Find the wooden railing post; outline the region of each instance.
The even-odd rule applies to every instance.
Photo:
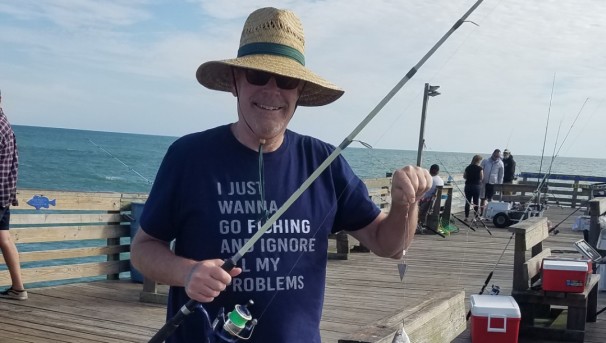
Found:
[[[590,226],[588,238],[588,243],[594,248],[596,248],[601,230],[601,227],[599,222],[599,218],[606,210],[606,198],[595,198],[589,201],[590,221]],[[606,251],[602,250],[600,252],[603,256]]]
[[[576,178],[573,184],[572,205],[571,203],[571,207],[573,208],[576,208],[577,200],[579,189],[579,180],[577,179]]]

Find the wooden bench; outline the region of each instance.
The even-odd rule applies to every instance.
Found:
[[[443,225],[442,221],[450,221],[453,196],[453,187],[447,185],[443,186],[436,186],[436,197],[431,210],[426,219],[426,225],[434,231],[438,231],[440,225]]]
[[[376,322],[360,328],[349,335],[338,340],[339,343],[384,343],[401,342],[396,339],[399,330],[403,328],[411,342],[449,343],[466,329],[465,308],[465,291],[445,291],[435,293],[419,305],[398,311]]]
[[[541,264],[544,257],[552,256],[550,249],[543,247],[543,241],[549,237],[547,217],[533,217],[510,227],[510,231],[515,233],[515,241],[512,295],[519,305],[522,317],[520,331],[521,335],[545,339],[560,340],[583,342],[586,322],[595,322],[597,309],[597,286],[599,279],[599,275],[591,274],[583,293],[548,292],[532,288],[540,279]],[[567,316],[565,324],[560,327],[554,324],[555,319],[562,313],[563,309],[567,309]],[[527,252],[531,253],[527,260]]]
[[[10,233],[19,250],[22,277],[27,287],[45,285],[60,282],[72,282],[105,275],[107,279],[119,279],[121,273],[130,272],[130,222],[126,216],[130,210],[130,204],[134,201],[144,201],[147,195],[135,194],[24,190],[19,189],[17,194],[19,205],[11,207]],[[0,286],[10,285],[11,281],[8,271],[1,271],[0,276]],[[4,258],[0,255],[0,264],[5,264]]]

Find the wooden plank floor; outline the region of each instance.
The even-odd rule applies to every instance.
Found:
[[[499,285],[503,294],[510,294],[514,243],[508,230],[490,227],[491,235],[483,227],[474,232],[460,225],[461,231],[444,239],[435,235],[418,235],[404,262],[409,266],[403,281],[400,281],[397,265],[400,261],[379,258],[369,253],[353,253],[347,261],[329,261],[324,312],[321,328],[323,342],[332,343],[360,328],[418,304],[440,290],[464,290],[467,297],[479,292],[488,274],[494,269],[494,275],[489,285]],[[164,323],[164,306],[141,303],[138,298],[141,285],[126,281],[110,282],[103,281],[28,290],[31,298],[27,301],[15,301],[0,299],[0,342],[146,342]],[[560,225],[560,234],[550,237],[546,245],[552,248],[573,249],[572,243],[583,236],[569,229],[579,212]],[[587,323],[586,343],[606,343],[606,312],[598,316],[598,323]],[[553,223],[558,223],[573,211],[569,209],[550,208],[547,215]],[[606,292],[599,294],[599,309],[606,307]],[[459,336],[454,342],[470,342],[468,331]],[[521,338],[520,343],[531,342]]]

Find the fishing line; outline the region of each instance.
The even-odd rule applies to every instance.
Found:
[[[265,202],[265,183],[264,170],[263,149],[263,145],[264,144],[260,143],[258,149],[258,165],[259,191],[261,203],[263,207],[262,223],[265,223],[269,217],[269,213],[267,208],[267,204]]]
[[[544,180],[543,185],[547,184],[549,180],[549,176],[551,175],[552,171],[553,164],[555,160],[556,157],[559,156],[559,153],[567,139],[574,125],[578,119],[586,104],[589,100],[589,98],[586,98],[586,99],[581,107],[581,108],[577,114],[573,122],[569,128],[566,135],[563,140],[558,149],[556,153],[555,150],[555,146],[557,145],[557,141],[559,134],[559,128],[558,131],[558,135],[556,138],[556,143],[554,146],[554,153],[551,160],[548,170],[548,171],[543,179]],[[555,200],[555,194],[552,193],[552,195]],[[556,205],[558,202],[556,198],[556,200]],[[539,171],[539,175],[540,177],[540,173]],[[540,187],[539,190],[541,189]]]
[[[585,123],[581,128],[575,137],[571,142],[570,146],[574,146],[574,144],[583,131],[584,132],[586,127],[592,123],[593,116],[602,105],[604,101],[605,98],[602,98],[599,102],[598,104],[591,113],[585,122]]]
[[[317,168],[253,236],[246,242],[236,254],[225,260],[221,268],[226,271],[230,271],[236,266],[238,261],[244,256],[261,237],[290,207],[328,167],[354,139],[360,132],[381,110],[417,72],[423,65],[435,52],[452,34],[457,29],[464,23],[466,19],[484,0],[477,0],[461,18],[457,20],[453,26],[421,59],[416,65],[411,68],[408,72],[343,141]],[[200,303],[196,300],[190,299],[187,303],[183,305],[177,313],[165,323],[161,329],[151,338],[150,343],[160,343],[170,336],[175,329],[180,325],[187,315],[193,312]]]
[[[509,238],[497,261],[494,265],[492,270],[491,271],[488,275],[479,293],[477,294],[481,295],[483,294],[486,288],[493,276],[496,269],[505,253],[514,236],[515,236],[515,232],[512,232],[512,233]],[[466,320],[470,320],[469,319],[471,315],[471,309],[467,312]]]
[[[494,265],[491,271],[488,275],[478,294],[483,294],[487,286],[490,282],[501,260],[508,248],[515,234],[513,231],[508,240],[497,261]],[[492,237],[492,233],[488,229],[486,225],[483,221],[479,221],[484,225],[486,229]],[[444,163],[441,163],[444,167],[447,173],[451,175]],[[471,310],[467,314],[466,318],[468,321],[471,315]],[[458,190],[461,191],[453,177],[453,181],[457,187]],[[469,235],[466,236],[467,241],[466,242],[469,247]],[[464,261],[466,257],[466,254],[464,254]],[[464,201],[467,201],[466,197]],[[474,205],[471,202],[470,205]],[[427,149],[430,150],[432,149]],[[462,264],[461,267],[462,269]]]
[[[403,118],[406,111],[418,100],[418,96],[423,92],[418,90],[415,94],[414,99],[409,100],[408,103],[403,106],[399,112],[398,110],[399,115],[395,117],[383,132],[379,135],[377,139],[373,141],[373,144],[376,145],[385,137],[387,133],[394,129],[398,127],[397,123]],[[438,74],[440,74],[451,61],[459,52],[474,32],[473,31],[467,33],[458,45],[454,48],[452,52],[444,61],[439,68],[436,68],[434,73],[428,78],[430,82],[435,79]],[[481,19],[484,19],[492,14],[492,12],[501,4],[501,0],[497,4],[482,17],[480,16]],[[478,27],[480,26],[473,21],[467,20],[463,20],[462,22],[470,23]]]
[[[353,140],[354,142],[358,142],[363,146],[369,149],[366,154],[370,159],[374,160],[374,163],[380,165],[386,170],[393,170],[396,168],[387,168],[387,163],[383,160],[380,159],[374,154],[370,152],[374,148],[369,144],[360,140]],[[400,278],[400,282],[404,284],[404,288],[406,288],[406,283],[404,282],[404,278],[407,268],[407,262],[406,249],[405,249],[400,260],[397,264],[397,266]],[[391,208],[391,200],[386,197],[384,199],[382,194],[379,194],[380,200],[389,203],[389,207]],[[446,238],[444,235],[435,230],[428,228],[429,230],[442,237]],[[405,232],[410,229],[408,220],[405,225]],[[417,225],[414,227],[416,231],[419,225],[419,221],[417,221]],[[414,206],[419,206],[416,202]],[[384,177],[390,177],[388,174]],[[409,243],[405,242],[405,246]],[[360,247],[362,244],[360,241]]]
[[[540,202],[540,190],[545,186],[550,175],[552,165],[554,161],[558,154],[555,154],[552,159],[550,164],[549,173],[545,174],[538,184],[537,189],[533,193],[531,197],[528,201],[520,220],[518,223],[523,221],[526,214],[530,217],[529,209],[535,197],[539,197],[538,198]],[[508,241],[492,271],[488,276],[479,294],[483,293],[485,289],[493,275],[494,271],[501,260],[510,243],[515,235],[515,230],[511,235]],[[568,132],[569,134],[572,127],[578,118],[582,110],[589,98],[587,98],[584,103],[576,117]],[[563,144],[567,139],[564,139],[557,152],[562,148]],[[555,226],[554,228],[549,228],[548,233],[550,233],[555,230]],[[468,321],[471,315],[471,311],[470,310],[467,315],[467,319]],[[540,203],[537,202],[540,207]],[[566,137],[569,135],[567,133]]]
[[[555,157],[559,156],[559,152],[561,151],[562,147],[566,141],[571,131],[578,119],[584,108],[586,104],[589,100],[589,96],[584,102],[576,116],[573,122],[569,128],[563,140],[558,149],[557,153],[552,159],[550,166],[550,171],[553,164]]]
[[[464,200],[465,198],[465,203],[470,204],[470,210],[473,211],[475,216],[479,216],[478,212],[473,209],[475,205],[468,201],[464,193],[459,186],[456,180],[450,172],[443,161],[436,156],[438,155],[434,153],[434,157],[438,162],[439,164],[443,166],[446,172],[452,180],[451,184],[454,184],[458,192],[462,195]],[[450,214],[473,231],[477,231],[472,228],[470,224],[461,220],[452,214]],[[492,236],[492,233],[484,222],[480,220],[479,222],[483,225],[484,229]],[[432,149],[428,148],[424,141],[424,147],[430,152],[434,152]],[[457,157],[457,160],[461,161]]]
[[[460,287],[462,283],[462,279],[464,264],[468,261],[468,257],[467,252],[470,245],[469,236],[469,229],[465,233],[465,245],[466,249],[464,249],[462,260],[459,264],[459,269],[457,281],[457,285]],[[433,153],[434,157],[443,168],[452,180],[452,185],[453,183],[460,193],[460,188],[459,188],[455,178],[452,175],[444,163],[438,158],[436,153],[432,149],[428,148],[424,141],[424,146],[428,151]],[[475,232],[476,230],[472,228],[469,224],[459,220],[459,222],[465,225],[470,229]],[[451,211],[451,216],[458,220],[458,219]]]
[[[140,177],[144,180],[149,184],[151,185],[153,182],[135,170],[117,157],[102,147],[98,145],[90,139],[88,139],[89,142],[107,154],[111,157],[115,159],[131,171]]]
[[[512,136],[514,128],[512,126],[512,130],[511,128],[507,141],[507,142],[505,146],[505,148],[506,150],[509,146],[510,140]]]
[[[553,77],[551,93],[549,105],[548,109],[547,120],[545,130],[543,146],[542,150],[540,163],[539,170],[539,174],[541,173],[542,169],[543,160],[546,143],[550,116],[551,109],[554,90],[556,74],[554,71],[554,75]]]
[[[438,74],[440,74],[451,61],[459,52],[461,49],[468,41],[474,31],[472,31],[467,33],[461,41],[453,50],[449,57],[445,59],[444,63],[440,67],[435,69],[435,72],[428,78],[430,85],[434,79],[435,80]],[[400,121],[404,116],[404,114],[408,108],[409,109],[418,98],[419,95],[421,95],[422,91],[418,91],[415,96],[415,100],[411,99],[398,113],[400,113],[383,132],[375,142],[374,140],[375,145],[382,140],[387,133],[396,128],[400,126],[395,124]],[[482,16],[477,16],[481,19],[485,19],[491,16],[494,11],[502,4],[502,1],[498,1],[496,5],[490,9]],[[478,27],[481,26],[473,21],[468,20],[464,20],[464,22],[470,23]]]
[[[465,244],[466,248],[463,254],[463,258],[459,266],[458,280],[457,282],[460,287],[461,283],[461,276],[463,275],[462,271],[464,267],[464,263],[468,261],[468,257],[467,252],[471,245],[469,238],[470,232],[467,230],[465,238]],[[490,281],[508,246],[513,237],[513,233],[505,248],[501,254],[496,264],[494,265],[492,270],[483,285],[479,294],[482,294]],[[464,194],[461,190],[456,181],[444,163],[437,157],[437,153],[431,149],[427,148],[428,151],[432,152],[434,156],[443,167],[447,174],[452,177],[452,181],[459,192]],[[476,230],[472,228],[470,224],[463,221],[454,215],[451,214],[453,217],[473,231],[475,232]],[[480,222],[491,236],[494,237],[484,222],[480,220]],[[474,204],[469,202],[471,211],[472,210],[476,215],[480,215],[474,210]],[[466,202],[468,201],[464,195],[464,198]],[[469,311],[467,319],[469,318],[470,313]],[[459,158],[456,159],[460,162]]]

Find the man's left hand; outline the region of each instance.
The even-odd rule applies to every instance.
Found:
[[[432,187],[432,178],[428,171],[428,170],[415,166],[406,166],[406,167],[396,170],[392,179],[392,206],[408,206],[413,204],[427,191]]]

